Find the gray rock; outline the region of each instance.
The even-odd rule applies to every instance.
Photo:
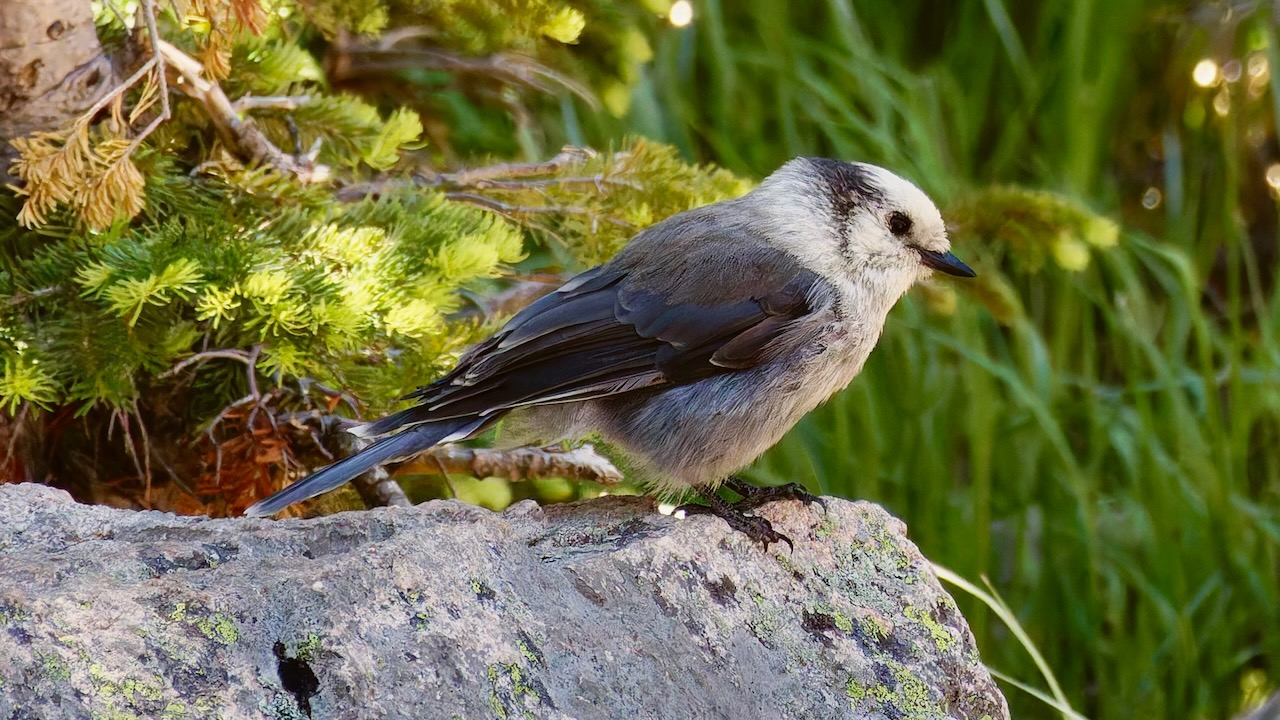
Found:
[[[794,554],[776,546],[766,553],[714,517],[672,518],[656,514],[646,498],[614,497],[545,509],[524,501],[501,515],[453,501],[349,513],[309,520],[204,519],[78,505],[61,491],[38,485],[0,485],[0,718],[416,718],[1008,718],[1004,699],[979,660],[969,628],[899,523],[875,505],[828,499],[828,513],[793,502],[775,503],[761,511],[796,541]]]

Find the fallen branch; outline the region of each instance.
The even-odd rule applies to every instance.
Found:
[[[248,119],[241,120],[235,107],[218,84],[202,78],[203,67],[199,62],[166,41],[158,40],[159,53],[179,76],[175,85],[186,94],[201,104],[213,122],[223,140],[236,154],[253,163],[260,163],[294,176],[303,182],[321,182],[329,179],[330,171],[327,166],[301,160],[287,154],[278,148]]]
[[[534,163],[503,163],[477,168],[465,169],[450,173],[438,173],[431,176],[433,186],[446,186],[463,188],[482,186],[484,182],[505,179],[535,177],[552,174],[568,167],[579,165],[596,157],[597,153],[591,149],[572,146],[564,146],[559,153],[546,161]]]
[[[352,484],[368,508],[385,506],[408,507],[413,505],[400,486],[382,466],[376,466],[352,479]],[[357,454],[368,442],[349,433],[339,432],[332,435],[334,448],[339,458]]]
[[[479,479],[498,477],[519,481],[543,478],[562,478],[616,486],[625,476],[608,459],[596,452],[592,445],[585,444],[569,451],[541,448],[491,449],[473,449],[450,445],[433,448],[406,462],[425,474],[464,475]],[[318,428],[318,435],[327,437],[329,448],[335,450],[328,459],[336,461],[360,451],[369,442],[343,431],[357,422],[341,416],[312,411],[293,413],[281,413],[276,417],[282,426],[302,431]],[[357,490],[370,506],[401,504],[398,497],[404,494],[385,470],[374,468],[353,481]]]
[[[592,445],[585,444],[567,451],[538,448],[522,448],[506,450],[472,449],[454,446],[445,446],[432,449],[422,456],[431,460],[449,474],[468,475],[476,478],[501,477],[513,481],[556,477],[574,480],[585,480],[607,485],[616,485],[624,479],[623,474],[606,458],[598,454]]]

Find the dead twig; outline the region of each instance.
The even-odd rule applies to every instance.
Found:
[[[413,505],[400,486],[383,467],[377,466],[351,479],[353,486],[368,508],[386,506],[409,507]],[[331,435],[338,457],[346,457],[358,453],[367,445],[367,441],[345,432],[340,432]]]
[[[384,177],[369,182],[350,185],[337,191],[334,196],[341,201],[354,201],[373,195],[380,195],[409,186],[457,191],[488,188],[506,190],[532,189],[568,182],[554,178],[522,180],[528,178],[541,178],[581,164],[595,157],[596,153],[590,149],[566,146],[555,156],[546,161],[535,163],[503,163],[447,173],[430,173],[418,175],[411,179]],[[592,176],[580,180],[592,182],[598,189],[607,184],[625,184],[603,176]]]
[[[13,461],[18,443],[25,429],[25,423],[28,417],[30,409],[30,403],[23,401],[17,414],[9,425],[10,435],[5,456],[0,463],[0,467],[6,467]]]
[[[254,356],[248,351],[231,348],[199,352],[184,359],[162,374],[160,378],[166,378],[174,376],[194,364],[217,358],[230,359],[251,365]]]
[[[232,102],[230,107],[238,114],[244,114],[251,111],[265,109],[287,111],[293,111],[311,102],[312,98],[308,95],[288,96],[259,96],[245,95]]]
[[[265,164],[281,172],[289,174],[304,182],[322,182],[330,177],[329,167],[290,156],[278,148],[248,119],[242,120],[231,101],[217,84],[201,77],[203,66],[196,60],[169,43],[159,39],[160,54],[179,76],[177,87],[202,105],[217,129],[224,142],[239,155],[250,162]]]
[[[143,502],[144,507],[151,508],[151,496],[150,446],[145,430],[142,430],[144,446],[141,459],[130,426],[130,414],[122,408],[113,411],[108,429],[108,438],[110,438],[116,419],[119,421],[124,440],[125,449],[132,462],[139,477],[143,479],[145,483]],[[140,427],[142,423],[141,418],[137,417]]]
[[[451,498],[456,499],[459,497],[456,487],[454,485],[447,469],[438,455],[432,454],[430,456],[434,461],[440,472],[440,476],[449,490]]]
[[[159,51],[160,39],[156,24],[154,0],[142,0],[141,7],[148,33],[148,37],[152,47],[152,59],[155,65],[158,88],[157,92],[161,105],[161,112],[134,138],[122,158],[129,158],[144,139],[163,123],[171,117],[171,111],[168,93],[169,89],[166,74],[165,58]]]
[[[17,292],[7,298],[7,302],[10,307],[15,307],[40,298],[57,293],[64,288],[55,285],[42,288],[27,293]]]
[[[585,480],[607,485],[616,485],[624,479],[623,474],[606,458],[598,454],[592,445],[585,444],[567,451],[554,451],[541,448],[521,448],[505,450],[483,449],[471,449],[454,446],[436,447],[424,454],[448,474],[468,475],[475,478],[502,477],[514,481],[553,477],[575,480]]]
[[[134,417],[137,421],[142,443],[145,486],[144,495],[144,503],[147,508],[152,507],[152,477],[151,458],[154,451],[150,441],[150,437],[138,406],[138,402],[135,397],[132,404]],[[131,449],[130,454],[134,456],[135,463],[137,462],[136,451]],[[126,438],[128,437],[127,426],[126,427]]]
[[[564,146],[558,154],[545,161],[533,163],[501,163],[493,165],[461,170],[451,173],[439,173],[433,176],[436,185],[446,185],[454,187],[474,187],[486,181],[517,178],[533,177],[553,174],[568,167],[577,166],[598,156],[594,150],[572,146]]]
[[[443,446],[430,449],[409,462],[435,468],[444,478],[452,491],[449,475],[462,475],[476,478],[501,477],[515,481],[555,477],[614,486],[624,479],[623,474],[608,459],[597,453],[591,444],[584,445],[565,451],[542,448],[490,449],[474,449],[455,446]],[[363,449],[367,441],[343,431],[354,422],[341,416],[313,411],[299,413],[283,413],[277,418],[296,430],[316,428],[319,435],[327,438],[334,452],[329,458],[335,460],[350,456]],[[392,477],[382,468],[374,468],[352,481],[368,506],[409,504],[407,498]],[[316,440],[317,433],[312,432],[310,436]]]
[[[408,186],[441,190],[447,199],[481,207],[517,222],[528,222],[528,216],[547,215],[579,215],[589,217],[593,233],[601,220],[630,231],[636,228],[620,218],[602,214],[588,207],[550,204],[546,205],[515,204],[483,192],[487,191],[499,195],[528,191],[543,193],[550,188],[569,185],[592,184],[599,193],[607,192],[607,186],[613,185],[637,188],[637,183],[604,173],[563,177],[546,177],[596,157],[593,150],[566,146],[554,158],[538,163],[504,163],[446,173],[421,174],[410,179],[384,177],[370,182],[348,186],[337,191],[334,196],[340,201],[353,201],[398,190]]]
[[[460,75],[480,75],[505,85],[526,87],[549,95],[566,91],[578,97],[594,109],[600,105],[590,87],[527,56],[511,53],[500,53],[483,57],[462,56],[438,48],[416,47],[399,47],[382,43],[372,46],[357,45],[348,36],[333,45],[326,59],[329,81],[336,83],[368,76],[382,77],[390,73],[408,70],[439,70]],[[407,33],[402,31],[394,38],[398,42],[416,37],[422,33]]]
[[[473,204],[514,220],[519,220],[522,215],[582,215],[590,218],[592,224],[591,231],[595,232],[597,223],[601,220],[625,229],[635,229],[632,225],[621,219],[611,216],[602,216],[595,210],[578,206],[550,205],[546,206],[528,205],[512,205],[496,199],[473,193],[462,193],[448,192],[444,196],[451,200]]]

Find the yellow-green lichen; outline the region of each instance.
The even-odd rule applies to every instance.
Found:
[[[232,618],[222,613],[216,613],[211,617],[198,619],[193,624],[203,634],[208,638],[223,645],[231,645],[239,639],[239,633]]]
[[[829,513],[824,513],[822,521],[815,530],[815,535],[819,540],[824,540],[833,534],[838,527],[833,514]]]
[[[175,700],[168,703],[163,710],[161,714],[161,720],[184,720],[187,716],[187,709],[184,703],[179,700]]]
[[[479,600],[493,600],[497,596],[496,591],[478,579],[472,579],[470,582],[470,588]]]
[[[912,565],[912,558],[901,547],[895,538],[891,536],[886,531],[876,533],[876,538],[880,552],[893,560],[895,565],[898,570],[906,570]],[[908,578],[908,582],[912,581]]]
[[[312,632],[303,643],[298,646],[296,657],[307,662],[314,660],[316,653],[321,649],[322,643],[320,636]]]
[[[871,614],[867,614],[859,618],[859,626],[865,635],[878,642],[882,641],[888,637],[889,632],[889,628],[882,619]]]
[[[19,606],[0,605],[0,626],[4,626],[23,622],[29,619],[29,613]]]
[[[89,664],[88,671],[89,679],[99,697],[107,699],[121,698],[125,702],[130,705],[142,700],[153,701],[159,701],[163,694],[164,681],[159,678],[145,680],[132,677],[126,677],[122,680],[116,681],[109,676],[105,668],[98,663]]]
[[[58,681],[67,681],[70,677],[70,670],[66,663],[60,656],[52,654],[39,654],[41,666],[47,678]]]
[[[954,645],[956,639],[949,630],[936,621],[927,611],[913,606],[909,605],[903,609],[903,613],[906,617],[924,626],[928,631],[939,651],[946,652]]]
[[[178,601],[168,616],[168,620],[172,622],[183,622],[196,629],[207,638],[223,645],[231,645],[239,639],[239,632],[232,617],[220,612],[209,615],[206,609],[198,604],[190,604],[184,601]]]
[[[536,664],[541,664],[542,660],[529,646],[524,640],[518,639],[517,641],[517,645],[521,654],[528,662]]]
[[[779,551],[774,554],[775,559],[784,570],[796,575],[803,575],[797,567],[793,564],[788,556]]]
[[[768,642],[776,635],[780,625],[780,615],[777,609],[771,606],[763,595],[755,592],[752,597],[757,610],[748,619],[747,623],[754,633],[760,640]]]
[[[813,610],[830,618],[832,623],[837,629],[846,634],[851,633],[854,627],[853,622],[848,616],[836,609],[829,602],[819,602],[813,606]]]
[[[540,693],[526,679],[525,673],[517,663],[497,663],[487,667],[486,674],[491,687],[489,699],[489,705],[496,717],[503,719],[508,717],[507,704],[523,705],[526,698],[540,704],[542,700]],[[533,715],[525,709],[521,711],[525,718]],[[504,694],[508,701],[504,700]]]
[[[832,611],[831,616],[834,623],[839,630],[845,633],[850,633],[853,628],[852,620],[838,611]]]
[[[892,687],[879,683],[868,683],[856,678],[850,678],[846,685],[846,693],[855,710],[864,703],[869,701],[880,706],[892,706],[907,720],[929,720],[946,716],[945,709],[931,695],[928,684],[913,674],[904,665],[887,659],[886,665],[894,682]]]
[[[503,720],[507,719],[507,714],[501,700],[495,692],[491,692],[489,699],[489,705],[495,716]]]

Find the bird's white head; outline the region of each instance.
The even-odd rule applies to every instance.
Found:
[[[820,158],[797,158],[769,176],[753,194],[756,207],[766,211],[770,238],[777,246],[803,259],[806,264],[829,278],[848,281],[853,278],[877,279],[902,290],[937,271],[969,278],[975,273],[951,252],[945,225],[936,205],[914,184],[878,166]]]

